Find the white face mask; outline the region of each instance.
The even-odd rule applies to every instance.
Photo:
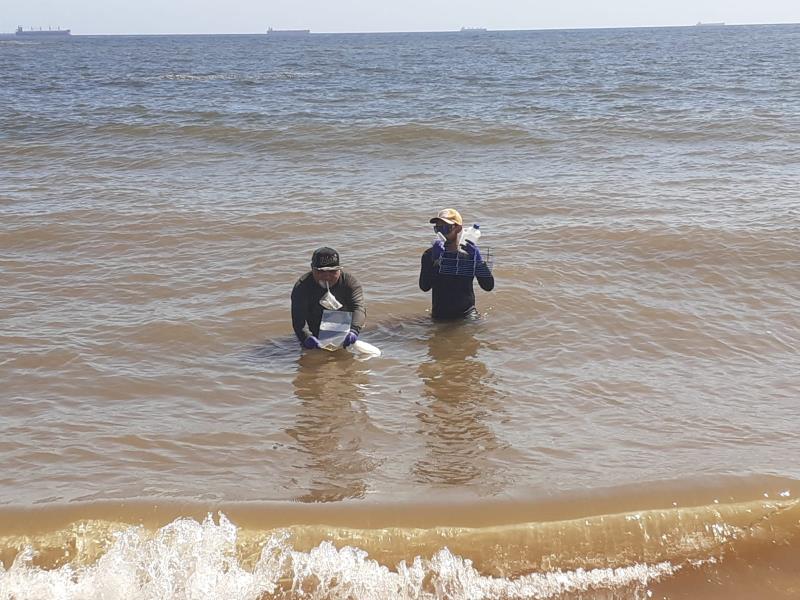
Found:
[[[330,291],[327,281],[324,285],[320,282],[319,282],[321,286],[328,290],[326,294],[319,301],[320,305],[329,310],[338,310],[343,306]]]

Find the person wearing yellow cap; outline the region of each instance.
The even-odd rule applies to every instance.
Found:
[[[432,307],[431,314],[434,319],[440,320],[478,317],[473,286],[473,279],[477,279],[479,286],[486,291],[491,291],[494,287],[494,279],[488,266],[483,260],[479,248],[471,241],[460,247],[458,242],[463,226],[463,221],[459,212],[451,207],[442,210],[430,220],[437,235],[437,240],[422,254],[419,281],[419,288],[425,292],[432,290]],[[454,262],[456,258],[475,265],[473,272],[466,274],[459,272],[440,272],[441,261]]]

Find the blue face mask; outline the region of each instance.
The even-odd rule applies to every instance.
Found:
[[[440,233],[444,235],[448,235],[452,229],[452,225],[444,223],[434,224],[434,231]]]

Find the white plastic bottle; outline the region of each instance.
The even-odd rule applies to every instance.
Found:
[[[469,228],[463,231],[459,242],[460,246],[464,247],[469,240],[476,246],[481,235],[480,225],[476,223]]]

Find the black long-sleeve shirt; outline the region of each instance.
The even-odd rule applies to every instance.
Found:
[[[419,286],[422,291],[432,290],[432,317],[438,319],[453,319],[465,317],[475,309],[475,296],[473,286],[473,279],[476,278],[481,288],[486,291],[491,291],[494,287],[494,279],[492,275],[475,277],[439,273],[439,266],[435,264],[432,258],[432,251],[429,247],[422,255],[419,282]],[[456,257],[455,252],[446,252],[445,257]],[[462,252],[460,254],[466,257],[466,253]]]
[[[323,308],[319,303],[320,299],[326,294],[327,290],[319,286],[310,271],[298,279],[292,291],[291,298],[291,312],[294,332],[302,344],[309,336],[319,336],[320,325],[322,318]],[[342,271],[337,283],[330,288],[331,292],[343,306],[340,310],[353,312],[351,329],[358,334],[366,322],[366,311],[362,288],[355,277],[346,272]]]

